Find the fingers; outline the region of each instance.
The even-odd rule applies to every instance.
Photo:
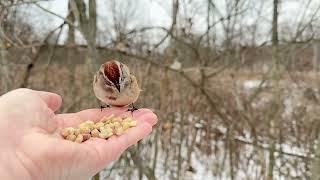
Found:
[[[43,101],[52,111],[55,111],[61,106],[62,100],[60,96],[51,92],[37,91],[25,88],[20,88],[11,91],[7,93],[0,97],[3,99],[9,98],[11,100],[9,101],[3,101],[7,103],[10,102],[11,107],[12,106],[17,103],[21,104],[25,103],[26,106],[30,106],[31,101],[32,102],[37,105],[39,105],[39,101]]]
[[[140,119],[141,121],[138,121],[138,123],[142,121],[151,124],[149,125],[154,126],[157,122],[158,120],[156,114],[155,114],[149,109],[144,108],[133,112],[133,118],[136,119]],[[131,116],[131,114],[128,115]]]
[[[113,138],[109,139],[109,143],[114,145],[115,149],[118,149],[118,152],[115,152],[120,154],[121,153],[129,147],[135,144],[140,140],[147,136],[147,135],[151,133],[152,129],[152,126],[148,123],[141,123],[141,124],[133,128],[128,129],[125,134],[124,134],[120,136],[113,136]]]
[[[62,99],[60,95],[54,93],[41,91],[33,91],[36,92],[40,97],[47,105],[52,111],[55,111],[59,109],[62,103]]]

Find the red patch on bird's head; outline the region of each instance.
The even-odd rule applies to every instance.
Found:
[[[115,61],[109,61],[111,62],[106,62],[104,65],[104,75],[108,77],[107,78],[117,86],[118,84],[119,86],[119,82],[120,74],[119,68]]]

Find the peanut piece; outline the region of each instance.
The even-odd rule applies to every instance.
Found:
[[[121,126],[120,122],[115,122],[113,123],[114,127],[118,127]]]
[[[84,140],[82,139],[84,139],[82,134],[80,134],[76,137],[75,142],[80,143]]]
[[[66,139],[70,141],[75,141],[76,137],[74,134],[71,134],[67,136]]]
[[[81,129],[75,129],[74,131],[74,135],[77,136],[81,133],[80,130]]]
[[[102,128],[105,124],[103,122],[99,122],[95,124],[95,129],[100,129],[101,126]]]
[[[101,132],[105,133],[103,132],[109,132],[107,133],[112,132],[112,128],[108,127],[104,127],[101,129]]]
[[[82,134],[90,134],[91,131],[89,127],[84,127],[80,128],[81,135]]]
[[[123,123],[122,126],[123,129],[126,130],[130,128],[130,125],[127,123]]]
[[[93,129],[91,132],[92,137],[99,137],[99,133],[100,133],[98,129]]]
[[[65,128],[61,130],[61,135],[65,138],[69,135],[69,131],[68,128]]]
[[[94,123],[91,121],[86,121],[82,123],[79,125],[79,128],[86,128],[93,129],[94,127]]]
[[[115,129],[114,133],[119,136],[123,134],[124,133],[124,129],[120,126],[116,128]]]
[[[111,116],[106,117],[106,116],[102,118],[102,121],[100,122],[109,123],[111,121],[114,116],[114,114],[109,115]]]
[[[133,120],[129,122],[129,127],[133,127],[137,125],[137,121],[135,120]]]
[[[82,134],[83,138],[83,141],[81,142],[83,142],[91,138],[91,135],[89,134]]]
[[[99,135],[99,137],[105,139],[110,137],[114,134],[111,132],[101,132]]]
[[[90,125],[94,125],[94,122],[89,120],[88,120],[83,123]]]

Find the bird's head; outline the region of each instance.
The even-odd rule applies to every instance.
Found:
[[[99,70],[99,73],[104,77],[105,83],[106,85],[113,86],[120,92],[123,90],[124,86],[128,80],[129,78],[130,72],[128,67],[122,63],[118,61],[114,60],[110,60],[112,61],[107,61],[106,63],[102,64]]]

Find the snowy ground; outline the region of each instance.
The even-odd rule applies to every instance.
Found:
[[[191,165],[195,171],[185,171],[181,173],[181,179],[186,180],[230,180],[230,170],[228,167],[228,161],[225,161],[223,154],[227,154],[224,149],[225,148],[222,142],[213,142],[221,149],[220,154],[206,156],[196,148],[195,149],[191,156]],[[236,169],[235,180],[253,180],[262,179],[261,174],[266,174],[267,169],[266,166],[261,166],[261,164],[267,164],[269,157],[268,151],[264,150],[260,151],[259,158],[254,158],[250,159],[249,157],[256,154],[256,149],[249,145],[245,145],[239,154],[239,158],[240,164],[244,164],[243,168],[241,165]],[[274,173],[274,180],[284,180],[288,179],[286,175],[280,174],[277,168],[282,168],[289,172],[290,176],[304,177],[301,173],[305,170],[305,166],[302,163],[295,166],[296,168],[292,168],[294,166],[290,166],[290,163],[295,163],[300,162],[289,158],[288,157],[284,163],[281,159],[276,159],[276,165]],[[284,98],[285,110],[283,115],[289,117],[293,112],[296,106],[300,106],[304,104],[299,103],[303,95],[300,88],[296,84],[292,84],[287,96]],[[171,180],[170,173],[166,173],[163,167],[165,163],[163,152],[160,151],[158,155],[156,174],[157,179],[164,180]],[[277,150],[281,148],[283,152],[291,154],[290,153],[302,156],[307,156],[307,154],[303,148],[294,146],[287,144],[277,145]],[[266,87],[270,84],[261,84],[261,80],[248,80],[243,82],[242,88],[249,93],[262,85],[262,87]],[[115,173],[112,175],[113,179],[118,180],[124,179],[121,175]],[[248,134],[248,138],[238,137],[241,141],[252,142]],[[138,179],[138,173],[133,173],[136,174],[128,179],[134,180]],[[217,169],[217,164],[220,165],[225,162],[224,169]],[[183,145],[182,154],[186,154],[187,148]],[[222,127],[217,127],[223,132],[226,130]],[[268,148],[267,145],[262,144],[263,147]],[[260,101],[268,101],[267,99],[263,100]],[[265,163],[261,163],[261,161],[265,161]],[[275,153],[276,157],[279,154]],[[218,172],[220,173],[213,173]]]

